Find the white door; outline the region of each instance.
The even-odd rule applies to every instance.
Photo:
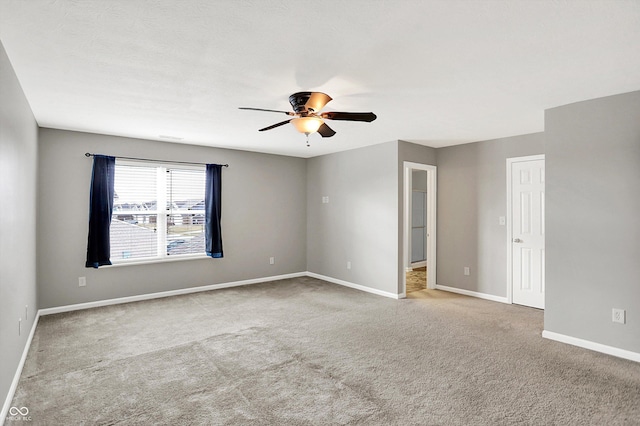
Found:
[[[544,213],[545,163],[544,159],[511,162],[511,221],[512,299],[513,303],[544,309],[545,293],[545,238]]]

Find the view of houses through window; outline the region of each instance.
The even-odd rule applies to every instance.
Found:
[[[172,166],[168,164],[154,164],[121,160],[116,160],[114,184],[115,194],[112,221],[110,231],[111,261],[144,260],[171,256],[201,254],[205,254],[204,231],[204,209],[205,175],[204,166]]]

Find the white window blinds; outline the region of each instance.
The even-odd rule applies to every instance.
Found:
[[[116,159],[114,186],[115,193],[113,214],[110,232],[111,250],[111,260],[115,263],[166,258],[172,256],[196,255],[205,253],[204,242],[204,203],[205,181],[204,166],[195,166],[163,164],[154,164]]]

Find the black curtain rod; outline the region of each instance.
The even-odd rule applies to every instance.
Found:
[[[174,164],[178,164],[201,165],[206,165],[206,163],[193,162],[175,161],[167,161],[161,160],[149,159],[130,157],[123,157],[119,156],[115,158],[141,161],[150,162],[154,162]],[[85,157],[92,157],[98,154],[87,153],[85,153]],[[220,164],[224,167],[229,167],[229,164]]]

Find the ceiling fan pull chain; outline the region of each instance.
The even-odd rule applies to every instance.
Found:
[[[306,137],[306,139],[307,147],[310,147],[309,140],[309,133],[305,133]]]

